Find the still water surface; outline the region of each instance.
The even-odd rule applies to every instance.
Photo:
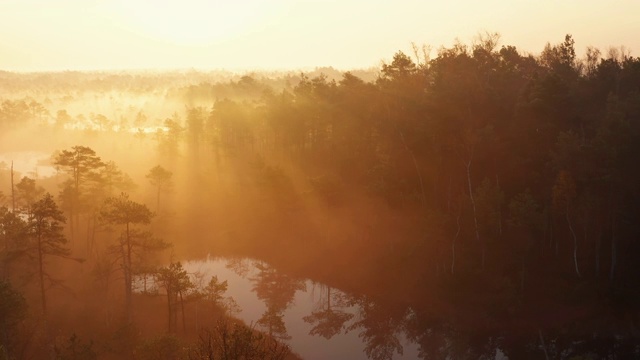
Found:
[[[226,294],[234,299],[240,310],[237,316],[248,324],[255,324],[257,328],[267,332],[289,344],[293,351],[305,359],[368,359],[367,351],[372,358],[418,359],[418,346],[407,340],[407,336],[400,326],[394,326],[394,319],[389,318],[384,322],[373,324],[368,316],[375,305],[362,298],[357,298],[333,288],[304,279],[296,279],[276,271],[263,262],[247,259],[238,260],[234,259],[217,258],[207,260],[186,262],[182,265],[190,274],[196,274],[207,281],[215,274],[220,281],[228,281],[228,289]]]
[[[361,295],[351,294],[305,279],[300,279],[278,271],[264,262],[250,259],[217,258],[187,262],[183,264],[197,286],[203,288],[214,275],[219,282],[227,281],[228,287],[225,295],[234,299],[238,311],[235,316],[290,345],[291,349],[305,359],[372,359],[376,360],[409,359],[633,359],[640,358],[640,336],[635,326],[628,320],[620,321],[610,317],[603,317],[601,312],[590,313],[569,322],[558,322],[541,308],[533,317],[516,319],[510,316],[487,316],[487,310],[482,308],[468,309],[445,314],[429,309],[416,310],[407,305],[382,302]]]

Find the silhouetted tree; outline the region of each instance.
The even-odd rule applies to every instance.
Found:
[[[44,315],[47,316],[46,286],[45,279],[54,285],[59,282],[52,277],[46,270],[46,257],[53,256],[68,258],[72,252],[66,246],[67,240],[63,234],[63,225],[66,220],[63,214],[58,208],[51,195],[48,192],[42,199],[34,203],[32,207],[28,222],[32,239],[28,249],[29,253],[37,262],[37,271],[42,303],[42,310]]]
[[[61,199],[68,203],[65,207],[69,212],[71,235],[72,241],[74,237],[74,223],[82,209],[81,198],[84,194],[84,187],[97,176],[98,171],[105,165],[99,157],[98,157],[93,149],[85,146],[74,146],[69,150],[64,150],[56,154],[54,158],[54,165],[62,169],[68,174],[70,178],[68,183],[64,185],[61,194]]]
[[[7,279],[11,278],[11,270],[15,263],[25,255],[25,250],[28,244],[29,238],[29,227],[26,221],[17,213],[11,211],[5,207],[0,207],[0,278]]]
[[[154,239],[150,233],[141,231],[138,226],[149,224],[153,215],[147,206],[130,200],[128,194],[123,193],[118,197],[110,197],[106,199],[103,207],[100,213],[100,217],[106,224],[119,226],[121,230],[118,241],[114,248],[114,252],[117,257],[121,258],[125,292],[125,305],[127,322],[132,320],[132,299],[134,267],[141,256],[148,256],[150,252],[156,251],[166,248],[167,244],[158,239]]]
[[[6,279],[0,279],[0,356],[7,359],[11,359],[18,355],[16,347],[17,343],[17,325],[23,320],[27,313],[27,303],[23,295],[16,291]]]
[[[19,183],[15,184],[16,202],[19,210],[25,214],[29,213],[31,207],[35,201],[41,197],[45,190],[41,187],[37,186],[35,180],[25,176],[21,180]]]
[[[266,360],[284,360],[292,353],[288,346],[277,341],[273,338],[257,331],[254,329],[245,325],[234,322],[226,318],[222,318],[217,323],[213,330],[206,330],[201,333],[197,342],[189,355],[189,359],[198,360],[202,359],[206,360],[227,359]]]
[[[146,177],[153,186],[156,187],[156,211],[160,211],[160,197],[163,192],[167,192],[171,191],[173,185],[172,178],[172,173],[161,166],[157,165],[150,170],[147,174]]]
[[[180,306],[182,311],[183,329],[186,332],[186,328],[184,314],[184,294],[191,289],[195,287],[186,271],[180,262],[172,263],[168,266],[158,269],[156,275],[156,280],[159,284],[165,290],[167,298],[168,314],[168,331],[171,332],[176,331],[177,325],[177,316],[178,306]]]

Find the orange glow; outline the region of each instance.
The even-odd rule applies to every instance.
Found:
[[[0,3],[0,36],[4,39],[0,47],[0,69],[25,71],[38,70],[163,68],[242,69],[283,69],[325,66],[340,68],[364,68],[378,65],[381,60],[398,50],[410,52],[410,43],[429,44],[435,49],[442,45],[449,46],[457,36],[466,43],[480,32],[489,31],[503,34],[502,42],[532,53],[538,53],[548,41],[561,41],[567,32],[574,36],[580,55],[589,44],[604,49],[610,45],[625,45],[636,51],[640,48],[640,24],[635,17],[640,11],[640,3],[631,0],[617,1],[615,5],[598,1],[470,1],[435,2],[406,0],[394,2],[349,0],[341,1],[245,0],[236,2],[195,0],[170,1],[132,0],[127,1],[71,0],[9,0]]]

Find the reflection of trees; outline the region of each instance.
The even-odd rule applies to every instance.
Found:
[[[443,324],[439,321],[430,319],[428,320],[422,319],[416,312],[411,312],[407,322],[407,336],[412,341],[418,343],[419,347],[419,357],[425,359],[430,359],[447,358],[449,339],[448,339],[450,330]]]
[[[510,359],[521,358],[574,359],[637,359],[640,352],[640,346],[637,325],[631,324],[629,319],[618,321],[603,315],[602,318],[587,318],[550,328],[538,327],[532,327],[518,334],[512,334],[506,333],[502,348],[505,355]]]
[[[227,261],[226,268],[230,269],[236,274],[244,278],[248,276],[250,268],[250,260],[242,258],[229,258]]]
[[[255,267],[259,271],[256,277],[251,279],[254,283],[253,291],[256,292],[257,296],[260,300],[264,301],[267,308],[265,312],[257,322],[261,326],[268,330],[269,335],[285,340],[290,338],[287,332],[283,319],[283,313],[293,302],[296,291],[306,289],[304,281],[295,279],[288,275],[280,272],[262,263],[257,263]]]
[[[357,321],[347,328],[348,331],[357,329],[361,329],[359,336],[365,343],[365,347],[364,351],[370,359],[379,360],[393,359],[394,352],[403,355],[403,348],[397,335],[404,330],[407,308],[402,306],[386,306],[363,296],[351,298],[351,304],[359,306]]]
[[[495,359],[499,343],[500,337],[478,324],[477,331],[469,332],[463,332],[453,327],[451,323],[438,318],[433,318],[417,312],[411,311],[408,317],[406,329],[408,339],[419,344],[419,357],[425,359],[443,359],[447,358],[456,359]]]
[[[317,311],[313,311],[310,315],[304,317],[303,320],[308,323],[313,325],[313,327],[308,334],[322,336],[327,339],[329,339],[340,332],[345,328],[344,324],[351,319],[354,315],[332,307],[332,288],[328,286],[327,291],[326,303],[324,302],[321,303],[321,309]],[[340,293],[334,293],[333,298],[337,303],[338,307],[344,306],[344,294]]]
[[[454,312],[443,313],[428,307],[416,307],[376,300],[362,296],[350,296],[328,286],[322,293],[319,303],[312,313],[302,319],[313,326],[309,333],[330,339],[344,330],[357,332],[364,345],[364,352],[368,358],[376,360],[387,360],[404,353],[403,338],[416,344],[418,348],[417,359],[496,359],[501,355],[511,359],[563,359],[572,358],[589,359],[636,358],[640,350],[636,320],[626,323],[605,316],[601,318],[587,317],[576,318],[568,315],[566,319],[558,319],[548,315],[569,308],[562,307],[544,312],[546,316],[539,319],[524,316],[515,318],[505,312],[486,312],[484,307],[456,307]],[[292,304],[296,291],[304,289],[303,283],[260,263],[256,265],[257,275],[251,279],[254,284],[253,290],[266,305],[266,309],[257,323],[275,338],[289,339],[283,313]],[[354,308],[354,315],[348,312]]]
[[[424,359],[495,359],[499,353],[510,359],[618,359],[637,358],[640,351],[636,327],[627,329],[626,325],[616,324],[609,319],[580,318],[569,322],[553,323],[549,320],[537,321],[501,321],[497,318],[493,319],[481,319],[467,312],[460,312],[454,316],[443,316],[439,314],[410,310],[406,324],[406,333],[409,340],[418,344],[419,350],[418,357]]]

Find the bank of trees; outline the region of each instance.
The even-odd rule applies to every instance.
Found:
[[[214,320],[224,316],[235,307],[234,299],[223,297],[228,285],[213,276],[207,284],[196,284],[195,274],[188,274],[178,261],[162,267],[163,257],[157,255],[171,245],[152,233],[150,226],[155,215],[144,203],[136,202],[125,191],[116,196],[116,191],[132,186],[131,180],[112,162],[104,162],[91,147],[75,146],[70,149],[55,153],[53,157],[55,165],[66,174],[57,180],[60,185],[58,201],[34,179],[24,176],[12,192],[17,207],[13,211],[3,205],[0,209],[0,319],[2,327],[0,334],[0,356],[9,358],[41,357],[52,347],[58,357],[77,356],[88,359],[96,358],[97,352],[93,345],[97,332],[80,337],[73,333],[67,338],[49,335],[60,325],[59,313],[61,298],[73,298],[78,288],[94,282],[97,300],[86,294],[80,299],[87,307],[104,308],[104,313],[96,317],[103,331],[115,331],[114,338],[122,336],[131,338],[117,341],[112,351],[129,358],[137,347],[140,352],[158,352],[165,343],[165,338],[151,339],[138,345],[134,335],[127,333],[147,320],[137,318],[141,312],[134,298],[140,282],[154,279],[153,291],[145,288],[137,297],[139,302],[149,302],[150,297],[164,295],[168,311],[168,333],[178,333],[178,312],[182,319],[182,334],[186,333],[185,304],[193,303],[201,306],[207,319],[196,319],[198,332],[215,325]],[[208,344],[210,351],[270,351],[278,348],[278,357],[288,353],[288,348],[239,324],[233,324],[233,335],[250,334],[249,338],[237,339],[233,349],[220,349],[220,344]],[[158,165],[150,170],[148,178],[155,187],[154,193],[156,200],[169,189],[172,173]],[[90,270],[82,275],[70,275],[81,267],[66,269],[65,261]],[[179,346],[183,359],[188,355],[184,350],[191,345],[172,337]],[[123,292],[116,291],[112,283],[121,279]],[[221,330],[226,337],[228,329],[219,329],[206,333],[211,336]],[[72,241],[86,237],[87,243]],[[52,288],[57,288],[59,292],[52,296]],[[73,285],[66,282],[73,277]],[[52,297],[56,305],[50,305]]]
[[[433,59],[416,52],[415,58],[398,51],[390,62],[383,65],[376,81],[368,83],[347,72],[339,82],[323,76],[302,78],[291,90],[265,92],[260,103],[218,98],[212,108],[193,108],[188,111],[183,140],[187,145],[185,154],[216,165],[242,162],[261,163],[296,182],[298,199],[310,196],[343,201],[324,202],[329,219],[332,209],[355,209],[363,198],[378,200],[376,211],[395,214],[403,218],[366,219],[359,235],[341,233],[324,243],[357,258],[373,253],[372,259],[408,259],[403,266],[426,280],[445,276],[476,277],[483,286],[504,286],[504,276],[514,292],[525,292],[530,278],[537,284],[570,282],[607,283],[630,291],[638,274],[634,265],[637,243],[638,187],[640,176],[633,161],[640,150],[640,60],[615,47],[604,54],[590,47],[584,60],[577,57],[573,39],[569,34],[559,44],[550,44],[537,56],[522,53],[512,46],[499,45],[499,36],[489,34],[468,45],[460,43],[439,50]],[[260,171],[242,173],[261,186],[274,178]],[[291,196],[280,190],[278,201]],[[368,242],[357,244],[361,237],[370,237]],[[295,247],[300,241],[293,238],[290,245]]]
[[[584,58],[579,58],[571,35],[536,55],[522,54],[516,47],[499,44],[499,37],[489,34],[471,43],[439,49],[433,57],[417,51],[411,56],[399,52],[380,68],[376,81],[366,81],[347,71],[340,79],[302,74],[274,83],[251,75],[231,81],[225,86],[202,82],[196,87],[171,74],[171,100],[188,100],[186,111],[152,120],[138,108],[134,119],[113,119],[94,113],[82,117],[107,134],[128,121],[140,127],[154,121],[166,125],[157,131],[158,159],[172,168],[150,167],[146,178],[153,187],[155,210],[185,211],[182,232],[187,243],[226,244],[232,249],[312,266],[321,274],[345,275],[351,284],[368,283],[416,294],[439,285],[458,301],[471,298],[517,303],[538,297],[560,296],[588,289],[587,295],[600,295],[609,304],[637,298],[640,273],[635,263],[639,251],[640,177],[636,159],[640,151],[640,60],[621,49],[602,51],[589,47]],[[0,235],[2,258],[0,272],[5,279],[40,268],[38,284],[48,283],[46,259],[75,257],[94,264],[102,291],[109,291],[111,282],[121,275],[126,317],[131,319],[133,277],[151,270],[150,250],[167,246],[150,232],[154,227],[152,210],[125,194],[133,194],[133,181],[113,162],[104,161],[90,146],[76,145],[53,155],[60,189],[44,189],[36,178],[23,177],[0,198]],[[41,102],[26,98],[1,101],[0,127],[8,129],[49,118],[60,131],[72,131],[64,126],[83,120],[60,109],[54,117]],[[277,333],[280,307],[271,305],[261,324]],[[144,76],[133,87],[141,91],[161,85]],[[334,316],[330,305],[309,321],[321,323],[321,315]],[[26,255],[42,259],[42,266],[26,266]],[[114,90],[131,80],[124,76],[114,76]],[[171,205],[164,193],[173,188],[175,192]],[[112,311],[106,309],[105,324],[112,323]],[[181,302],[167,296],[171,310]],[[100,88],[86,80],[82,89]],[[17,76],[2,74],[18,84]],[[176,319],[175,309],[169,311],[169,319]],[[319,328],[318,333],[335,331]],[[65,76],[83,78],[74,73]]]

